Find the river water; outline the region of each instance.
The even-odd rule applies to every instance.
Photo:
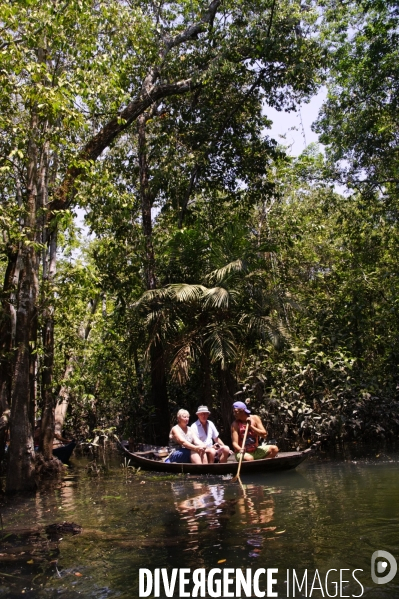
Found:
[[[143,592],[149,590],[150,573],[155,578],[155,568],[166,569],[169,583],[173,568],[189,568],[186,596],[190,596],[192,571],[205,568],[204,587],[204,596],[239,597],[238,590],[242,588],[242,596],[264,596],[295,597],[361,596],[371,599],[399,598],[399,572],[389,583],[379,584],[371,579],[371,557],[376,550],[387,551],[399,560],[399,454],[376,453],[373,457],[322,461],[309,459],[292,472],[242,476],[243,487],[221,477],[159,476],[122,467],[122,458],[115,458],[96,474],[86,460],[76,460],[60,487],[30,497],[7,499],[0,507],[3,524],[3,539],[0,551],[0,597],[29,597],[74,599],[80,597],[103,599],[112,598],[129,599],[139,597],[139,572],[143,568]],[[44,529],[47,525],[64,521],[78,523],[83,531],[77,535],[59,533],[49,541]],[[258,581],[247,595],[244,587],[236,588],[237,569],[241,569],[252,585],[256,576]],[[387,575],[393,566],[385,558],[376,562],[378,580]],[[31,536],[15,542],[15,534],[20,531],[27,536],[31,528],[36,535],[33,546]],[[180,569],[173,597],[184,596],[178,588]],[[166,597],[161,574],[160,597]],[[267,573],[275,580],[267,586]],[[213,582],[208,578],[212,569],[221,569],[213,572]]]

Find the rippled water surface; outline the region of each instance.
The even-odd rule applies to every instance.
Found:
[[[293,596],[292,583],[293,569],[301,581],[306,568],[308,575],[307,591],[296,588],[295,596],[334,596],[341,569],[342,584],[337,596],[361,596],[378,599],[399,597],[399,572],[389,584],[378,585],[371,581],[370,562],[374,550],[387,550],[399,560],[399,455],[381,456],[371,460],[321,462],[308,460],[294,472],[242,476],[244,488],[221,477],[164,477],[151,474],[127,472],[118,458],[105,474],[89,475],[83,461],[76,460],[61,488],[26,498],[14,498],[1,506],[4,533],[8,534],[0,551],[0,597],[93,598],[134,598],[139,596],[139,569],[170,568],[225,568],[278,569],[276,589],[279,598]],[[82,534],[60,534],[49,540],[44,530],[47,525],[65,521],[82,525]],[[27,534],[25,540],[16,542],[13,537],[19,530]],[[330,569],[337,569],[329,574],[329,585],[326,589],[325,576]],[[358,584],[350,573],[357,569]],[[314,580],[316,570],[322,584]],[[35,532],[34,542],[28,531]]]

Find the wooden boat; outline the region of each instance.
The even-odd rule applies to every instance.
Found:
[[[130,452],[122,443],[120,445],[126,456],[134,466],[139,467],[144,470],[149,470],[158,472],[177,473],[222,475],[229,474],[236,475],[238,464],[235,458],[230,458],[227,463],[207,464],[179,463],[166,463],[160,457],[156,448],[148,451],[142,451]],[[282,452],[272,459],[268,458],[246,462],[242,462],[241,473],[243,474],[259,472],[273,472],[289,470],[295,468],[306,459],[313,450],[313,447],[300,452]]]
[[[53,456],[57,457],[62,463],[66,464],[68,463],[73,451],[76,446],[76,441],[74,440],[69,443],[65,445],[60,446],[53,448]]]

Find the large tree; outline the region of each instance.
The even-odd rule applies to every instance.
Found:
[[[6,58],[2,72],[1,104],[5,108],[1,123],[2,137],[3,200],[7,214],[17,214],[17,228],[8,221],[4,251],[7,261],[3,298],[1,382],[3,417],[11,404],[10,429],[10,452],[6,489],[13,491],[34,487],[32,429],[34,414],[37,371],[36,350],[40,322],[45,360],[42,374],[43,408],[42,449],[48,458],[51,454],[54,419],[54,394],[52,390],[53,348],[53,329],[52,286],[56,270],[57,232],[60,215],[79,201],[79,181],[88,176],[93,164],[116,139],[147,112],[166,106],[169,98],[213,87],[216,95],[223,93],[224,73],[280,108],[293,105],[296,100],[311,93],[315,86],[314,75],[321,56],[312,29],[317,15],[309,9],[304,11],[299,1],[279,4],[270,0],[262,2],[182,2],[178,4],[139,2],[122,3],[109,0],[102,2],[40,3],[18,4],[3,2],[3,54]]]

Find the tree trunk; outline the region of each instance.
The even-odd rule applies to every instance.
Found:
[[[142,223],[145,242],[145,277],[147,290],[155,289],[157,285],[155,270],[155,259],[153,247],[151,209],[153,200],[149,184],[149,172],[147,159],[146,136],[146,115],[142,114],[138,119],[138,139],[140,178],[140,190],[142,214]],[[151,383],[151,401],[154,412],[154,443],[164,445],[168,443],[170,426],[169,413],[169,404],[167,390],[164,355],[163,346],[159,342],[156,346],[152,346],[150,353]]]
[[[178,219],[178,227],[180,230],[183,226],[184,221],[187,211],[189,201],[192,194],[195,188],[196,183],[200,170],[199,164],[196,164],[191,171],[190,178],[186,191],[183,198],[182,204],[180,208]]]
[[[69,388],[67,382],[72,373],[73,374],[75,357],[70,357],[65,370],[63,377],[63,383],[61,387],[57,398],[55,410],[55,422],[54,431],[57,436],[62,436],[63,427],[67,412],[69,403],[69,395],[70,397]]]
[[[15,365],[14,360],[14,347],[16,318],[14,290],[18,278],[19,250],[12,247],[8,255],[9,260],[5,276],[3,291],[2,310],[0,326],[0,465],[3,461],[5,456],[5,449],[9,426],[13,374]]]
[[[202,352],[200,357],[201,367],[201,402],[205,405],[210,409],[213,407],[212,386],[211,377],[211,366],[210,359],[208,353]]]
[[[34,471],[34,458],[33,425],[31,416],[34,399],[31,395],[31,365],[30,334],[32,329],[31,324],[35,320],[37,280],[36,273],[36,256],[33,246],[24,247],[22,255],[23,265],[20,275],[20,289],[15,342],[16,346],[16,353],[15,370],[11,401],[10,432],[9,462],[6,481],[6,492],[28,491],[35,488]]]
[[[153,346],[150,353],[151,367],[151,401],[154,412],[154,443],[160,445],[168,445],[169,441],[170,423],[169,407],[167,391],[165,366],[164,359],[164,352],[162,347],[157,346]]]
[[[155,260],[152,235],[152,223],[151,210],[153,200],[149,183],[149,171],[147,159],[146,134],[146,122],[147,116],[144,114],[139,116],[138,121],[138,152],[140,179],[140,192],[141,202],[142,222],[145,244],[145,272],[146,286],[147,290],[156,289],[157,283],[155,273]]]
[[[55,427],[55,399],[53,389],[54,346],[54,308],[49,304],[44,311],[42,336],[43,338],[43,358],[42,381],[42,411],[41,434],[40,438],[39,449],[46,459],[50,460],[52,457],[53,444]],[[46,257],[43,266],[43,282],[46,294],[49,300],[52,296],[52,285],[54,281],[56,269],[57,234],[55,230],[50,238],[48,246],[49,254],[47,263]]]
[[[38,271],[39,262],[35,247],[37,240],[37,156],[38,118],[33,110],[30,127],[30,139],[28,147],[29,162],[27,172],[27,182],[26,220],[24,224],[28,233],[28,240],[32,243],[26,243],[21,247],[19,257],[21,266],[18,270],[19,278],[16,295],[15,358],[15,366],[11,397],[9,460],[6,479],[6,492],[26,491],[35,488],[34,471],[34,446],[33,435],[35,400],[36,353],[37,325]]]
[[[56,436],[62,436],[63,427],[67,412],[70,394],[67,381],[73,373],[76,361],[76,355],[69,356],[68,362],[63,375],[63,382],[57,396],[55,404],[55,422],[54,431]],[[92,318],[96,311],[99,304],[100,295],[89,302],[89,314],[88,321],[79,328],[79,335],[85,342],[88,338],[92,327]]]
[[[236,380],[232,373],[229,369],[223,370],[219,365],[219,397],[221,409],[221,414],[224,432],[223,433],[226,438],[230,435],[230,429],[233,419],[232,406],[235,400],[235,394],[237,390]]]

